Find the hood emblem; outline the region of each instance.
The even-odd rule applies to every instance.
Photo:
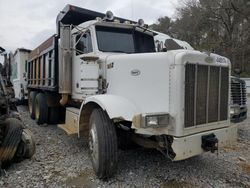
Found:
[[[132,71],[131,69],[131,75],[134,76],[139,76],[141,72],[139,72],[141,71],[137,69],[133,69]]]

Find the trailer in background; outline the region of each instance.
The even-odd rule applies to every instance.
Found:
[[[19,48],[15,50],[14,57],[11,63],[11,82],[12,82],[15,94],[15,98],[20,102],[23,102],[28,99],[27,80],[27,68],[29,56],[31,50],[23,48]]]

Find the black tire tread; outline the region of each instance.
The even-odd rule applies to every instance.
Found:
[[[11,161],[13,158],[16,152],[18,146],[21,140],[22,133],[23,127],[22,128],[22,123],[20,120],[13,118],[7,118],[4,123],[6,127],[5,136],[3,143],[0,148],[0,161],[5,162]]]
[[[48,108],[46,98],[44,94],[42,93],[40,93],[36,95],[36,104],[38,104],[38,106],[40,113],[39,113],[40,115],[38,119],[36,117],[36,121],[38,125],[45,123],[49,122],[48,121]]]
[[[97,108],[99,109],[94,109],[91,115],[90,121],[96,121],[97,137],[98,135],[99,145],[99,155],[98,160],[99,158],[99,167],[96,171],[97,176],[101,179],[105,179],[109,178],[116,172],[118,159],[118,151],[116,131],[113,123],[108,116],[106,112],[101,109]]]
[[[59,121],[60,115],[60,111],[59,107],[50,107],[49,109],[49,113],[48,117],[49,115],[48,119],[48,123],[53,124],[57,124]]]

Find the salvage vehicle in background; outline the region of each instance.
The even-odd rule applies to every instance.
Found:
[[[235,123],[241,122],[247,118],[247,97],[246,88],[246,84],[244,80],[237,77],[232,76],[231,79],[231,92],[230,113],[231,121]]]
[[[22,104],[23,103],[28,99],[27,80],[27,61],[29,57],[29,52],[30,54],[31,50],[23,48],[17,48],[15,52],[13,57],[13,61],[11,63],[11,81],[13,84],[14,91],[15,93],[15,97],[17,100],[17,102]]]
[[[4,54],[5,59],[4,64],[0,64],[0,177],[2,173],[1,168],[4,168],[13,162],[20,161],[25,158],[30,158],[34,155],[35,151],[35,142],[32,134],[29,130],[25,128],[18,112],[15,103],[16,101],[14,97],[14,91],[12,85],[10,81],[10,62],[11,64],[10,58],[7,57],[7,54],[4,49],[0,47],[0,55]]]
[[[107,178],[112,176],[116,171],[118,159],[118,146],[126,136],[134,142],[142,146],[156,149],[174,161],[186,159],[208,151],[215,152],[219,147],[235,143],[237,138],[237,126],[230,123],[229,91],[230,87],[230,62],[227,58],[214,54],[203,53],[198,51],[185,49],[173,40],[168,40],[168,47],[165,52],[156,52],[154,37],[157,33],[148,29],[141,19],[137,22],[115,17],[110,11],[105,14],[92,11],[71,5],[67,5],[57,16],[57,34],[51,37],[31,52],[28,67],[29,108],[31,116],[40,124],[51,122],[57,122],[65,119],[64,123],[57,125],[71,135],[75,134],[88,137],[91,160],[96,175],[100,178]],[[62,106],[65,111],[65,115],[61,116]]]

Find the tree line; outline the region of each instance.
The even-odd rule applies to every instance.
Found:
[[[228,57],[232,63],[232,69],[240,71],[242,76],[250,76],[250,0],[218,0],[214,1],[208,0],[185,0],[180,8],[176,8],[176,19],[172,19],[168,17],[160,17],[155,24],[150,25],[152,29],[169,35],[175,38],[186,41],[192,45],[195,49],[203,51],[210,51]]]

